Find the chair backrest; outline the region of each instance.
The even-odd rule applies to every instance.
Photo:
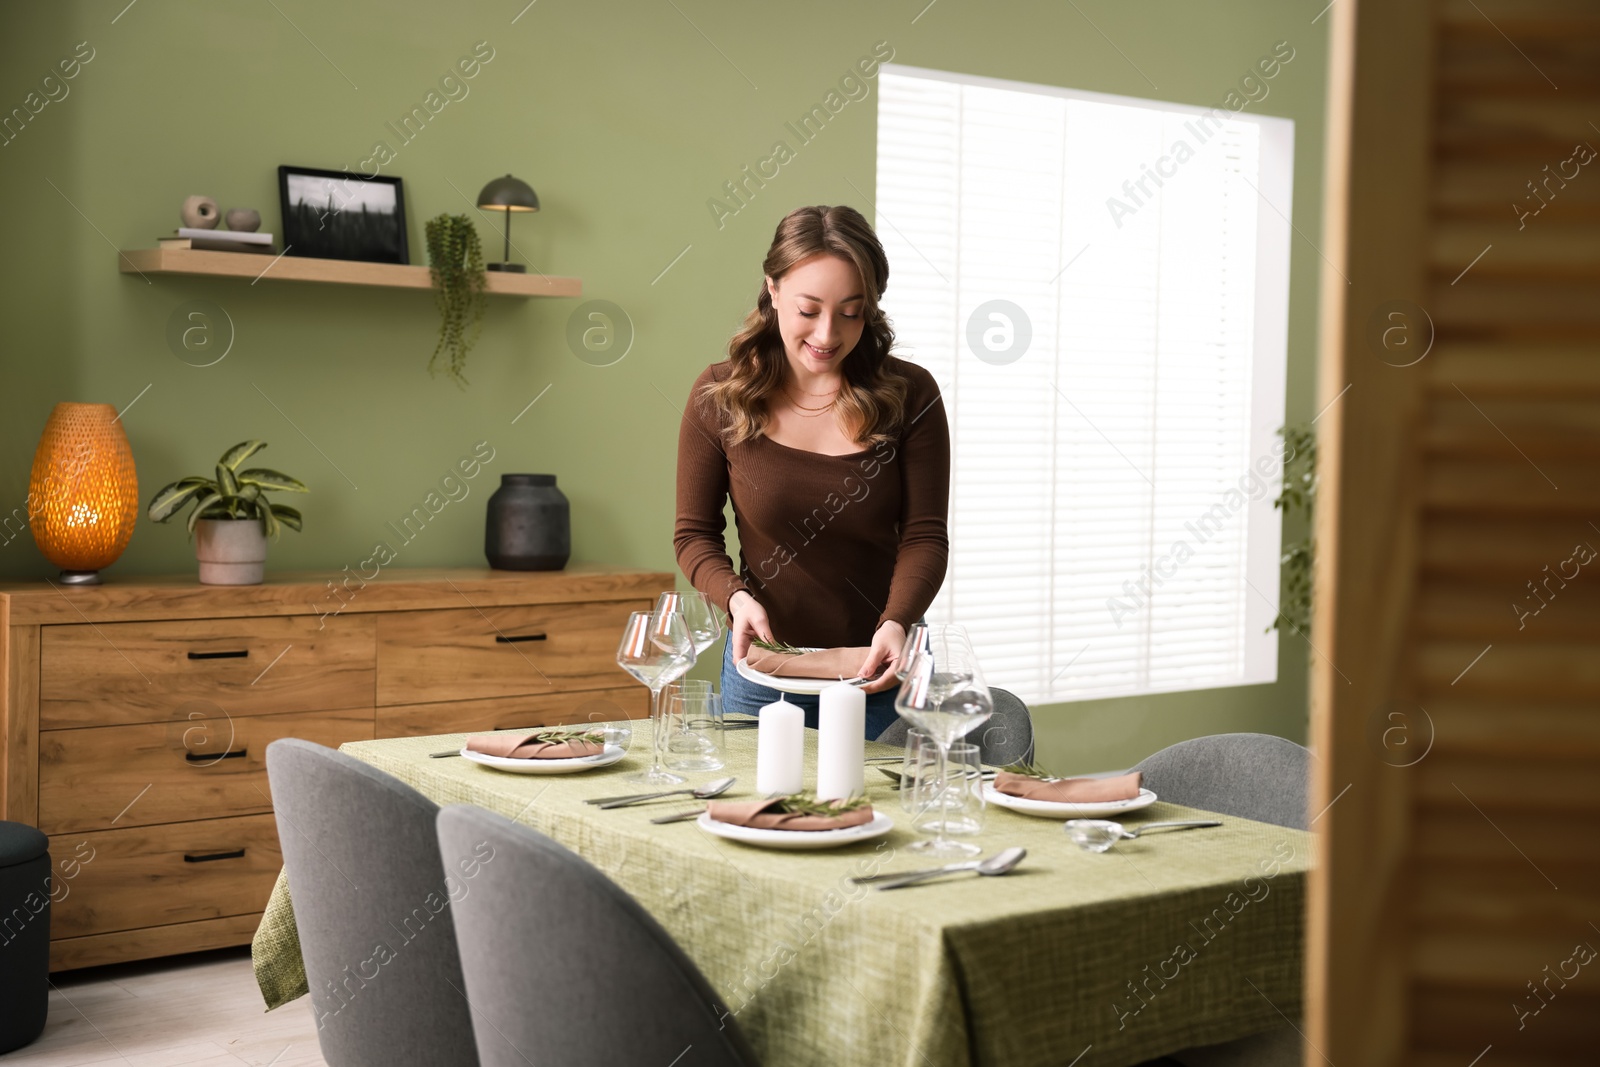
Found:
[[[440,858],[435,823],[438,806],[398,780],[342,753],[299,739],[280,739],[267,746],[267,763],[279,835],[322,1054],[330,1067],[387,1067],[401,1063],[478,1067],[476,1048],[463,983],[450,902],[458,881],[447,879]]]
[[[699,971],[661,926],[605,874],[550,838],[483,809],[465,805],[444,807],[436,820],[444,864],[462,880],[463,890],[455,905],[463,968],[483,1067],[527,1067],[528,1063],[583,1067],[613,1067],[617,1064],[672,1064],[676,1067],[753,1067],[757,1062],[735,1023]]]
[[[982,762],[992,766],[1004,766],[1032,759],[1034,750],[1034,734],[1031,714],[1025,702],[1008,690],[990,686],[995,711],[990,719],[962,740],[977,744]],[[899,719],[888,727],[876,740],[884,744],[903,745],[909,728],[905,719]]]
[[[1232,733],[1207,736],[1177,743],[1147,757],[1133,769],[1143,773],[1143,784],[1165,801],[1302,830],[1308,827],[1309,750],[1278,736],[1252,733]]]

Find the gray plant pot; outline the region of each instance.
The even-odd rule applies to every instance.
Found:
[[[199,566],[199,580],[201,584],[224,585],[260,584],[264,577],[264,565],[267,553],[267,541],[258,519],[200,519],[195,527],[195,551]]]

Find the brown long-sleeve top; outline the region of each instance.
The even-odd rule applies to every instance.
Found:
[[[735,591],[748,590],[766,610],[775,639],[798,646],[867,646],[880,623],[892,619],[907,628],[926,612],[943,581],[948,557],[949,433],[938,385],[925,368],[890,357],[889,370],[909,380],[905,425],[895,440],[862,452],[833,456],[783,446],[762,435],[736,446],[725,443],[722,415],[702,391],[708,382],[725,380],[731,370],[727,361],[712,365],[695,381],[681,424],[678,454],[675,541],[677,562],[692,584],[725,612]],[[724,543],[724,504],[731,498],[742,558],[736,571]]]

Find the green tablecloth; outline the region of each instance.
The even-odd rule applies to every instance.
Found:
[[[1016,844],[1029,849],[1025,864],[1004,879],[963,876],[923,887],[881,893],[851,884],[850,875],[930,866],[906,847],[916,840],[887,777],[867,770],[870,799],[898,823],[888,837],[832,852],[773,852],[713,838],[689,822],[656,826],[648,819],[678,809],[674,799],[604,812],[582,803],[583,798],[637,791],[626,779],[649,753],[649,723],[634,723],[633,755],[608,769],[572,776],[516,776],[428,753],[460,747],[464,734],[349,743],[342,750],[406,782],[440,804],[472,803],[516,819],[575,849],[629,892],[678,940],[726,1002],[767,1067],[791,1064],[947,1067],[976,1064],[1098,1067],[1131,1064],[1168,1051],[1240,1037],[1298,1017],[1301,1006],[1304,874],[1312,854],[1309,834],[1231,817],[1219,828],[1151,835],[1099,855],[1082,852],[1067,840],[1059,823],[989,807],[981,843],[987,852]],[[308,992],[286,883],[281,876],[253,944],[256,974],[269,1009]],[[726,772],[740,776],[729,800],[753,795],[756,731],[729,731]],[[1204,815],[1159,802],[1125,823]],[[869,743],[868,755],[894,751]]]

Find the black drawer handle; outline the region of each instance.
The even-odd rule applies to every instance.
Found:
[[[195,855],[186,853],[183,857],[185,863],[197,863],[240,858],[244,857],[246,853],[244,847],[233,851]]]
[[[546,633],[535,633],[537,634],[517,635],[499,635],[494,639],[498,643],[508,644],[535,641],[543,641],[547,639]]]
[[[247,757],[248,748],[230,751],[217,755],[189,752],[185,754],[186,761],[198,763],[209,763],[227,759]]]
[[[187,659],[194,660],[239,659],[248,658],[249,650],[230,650],[228,651],[202,652],[187,651]]]

